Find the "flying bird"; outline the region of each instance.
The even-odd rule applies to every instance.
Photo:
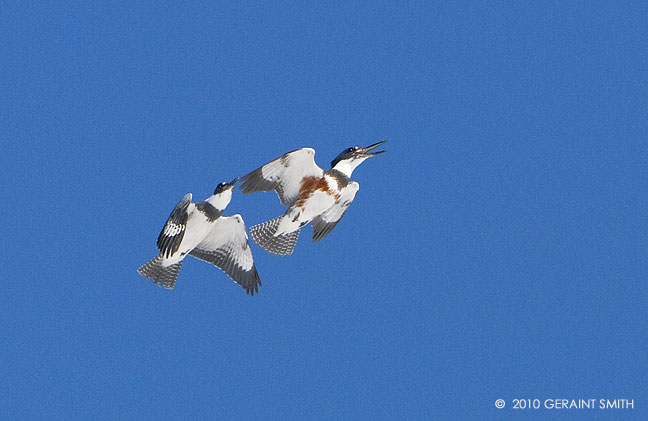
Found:
[[[288,208],[284,214],[269,221],[251,227],[250,232],[255,243],[269,252],[278,255],[292,254],[302,227],[312,221],[313,231],[313,241],[320,241],[334,228],[344,215],[359,189],[359,183],[350,180],[353,170],[366,159],[380,154],[386,151],[370,152],[387,141],[382,141],[364,148],[355,146],[344,150],[331,163],[331,170],[323,171],[315,162],[314,157],[315,151],[311,148],[303,148],[288,153],[264,165],[241,178],[242,182],[239,188],[246,194],[261,191],[275,190],[282,204]]]
[[[261,283],[250,248],[243,219],[240,215],[222,216],[223,211],[231,201],[233,188],[238,178],[229,183],[223,182],[216,187],[213,195],[202,202],[196,203],[191,202],[192,194],[188,192],[174,208],[157,239],[157,244],[160,254],[137,270],[141,275],[168,289],[173,289],[184,258],[188,255],[213,264],[225,272],[228,276],[245,289],[248,294],[254,295]]]

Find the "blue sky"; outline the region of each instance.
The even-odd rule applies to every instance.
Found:
[[[274,3],[262,7],[255,2],[136,3],[41,2],[3,6],[0,17],[4,46],[0,51],[3,222],[0,309],[2,324],[0,413],[9,418],[165,418],[411,419],[520,417],[511,407],[513,398],[634,398],[636,410],[610,415],[638,416],[645,409],[647,277],[648,58],[645,3],[616,4],[547,2],[491,5],[472,2],[438,5],[425,2]],[[155,240],[170,210],[186,192],[205,199],[219,182],[241,176],[288,151],[309,145],[322,168],[348,146],[364,146],[386,139],[388,152],[361,165],[353,174],[361,189],[340,225],[323,241],[313,244],[307,227],[292,257],[277,257],[251,246],[263,284],[257,297],[249,297],[220,271],[196,259],[186,260],[174,291],[165,291],[137,274],[136,269],[156,254]],[[274,194],[242,195],[237,191],[226,214],[241,213],[249,227],[283,212]],[[572,410],[568,415],[588,418],[604,414]],[[508,405],[499,411],[493,403],[501,397]]]

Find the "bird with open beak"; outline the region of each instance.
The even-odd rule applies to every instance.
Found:
[[[292,254],[302,227],[311,222],[313,227],[313,240],[318,241],[324,238],[337,224],[342,218],[359,190],[359,183],[349,180],[355,168],[367,159],[382,154],[384,150],[371,152],[387,141],[382,141],[363,148],[355,146],[346,149],[331,162],[331,170],[323,171],[314,161],[315,151],[311,148],[303,148],[288,153],[270,162],[242,177],[240,188],[244,193],[275,190],[281,202],[287,209],[283,215],[266,222],[251,227],[250,232],[255,243],[269,252],[278,255]]]

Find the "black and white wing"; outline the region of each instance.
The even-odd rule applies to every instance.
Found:
[[[253,171],[241,178],[242,183],[239,187],[244,194],[262,191],[268,191],[275,190],[283,205],[289,207],[293,205],[299,193],[301,182],[304,177],[317,177],[319,178],[323,176],[323,170],[316,165],[314,158],[315,151],[311,148],[303,148],[288,153]]]
[[[339,197],[332,206],[323,213],[312,220],[313,232],[313,241],[318,241],[324,238],[337,224],[342,218],[346,212],[349,206],[354,199],[359,189],[359,184],[356,182],[350,182],[342,191]]]
[[[167,258],[174,254],[178,249],[183,239],[188,217],[188,208],[191,203],[192,195],[188,192],[175,207],[171,213],[164,227],[158,237],[157,244],[161,254]]]
[[[215,221],[208,236],[189,253],[199,259],[212,263],[221,269],[231,278],[245,289],[248,294],[255,295],[261,282],[253,260],[243,219],[239,214],[227,217],[222,216]]]

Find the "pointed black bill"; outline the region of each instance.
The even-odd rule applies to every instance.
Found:
[[[385,150],[374,152],[370,152],[370,151],[379,146],[387,142],[388,141],[382,141],[377,143],[376,143],[364,148],[359,148],[357,152],[364,156],[368,157],[372,157],[380,154],[386,152]]]
[[[227,187],[228,189],[233,188],[238,181],[239,181],[239,177],[237,177],[229,183],[227,183]]]

